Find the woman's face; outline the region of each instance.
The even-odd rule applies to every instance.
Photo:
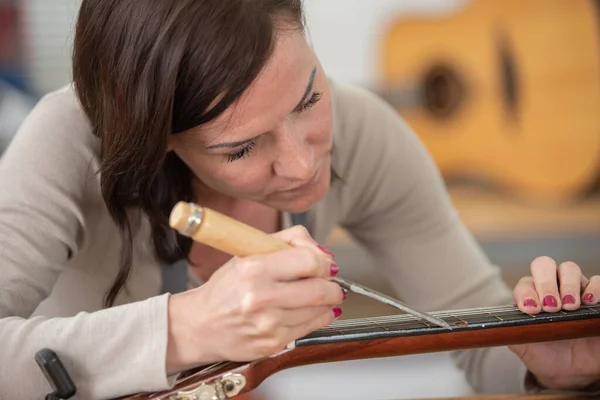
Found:
[[[244,95],[222,115],[209,124],[170,137],[169,147],[191,168],[201,185],[200,189],[212,194],[255,201],[289,212],[299,212],[307,209],[326,194],[330,180],[330,154],[332,147],[332,115],[328,82],[319,61],[302,34],[294,30],[284,30],[278,36],[275,50],[270,61]]]

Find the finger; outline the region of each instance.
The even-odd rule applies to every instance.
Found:
[[[315,247],[297,247],[278,251],[273,253],[250,256],[247,257],[239,263],[239,267],[242,269],[246,276],[252,278],[263,279],[267,276],[276,281],[288,281],[296,279],[317,277],[324,278],[330,278],[339,272],[339,267],[332,262],[327,255],[320,251]]]
[[[322,314],[316,317],[312,320],[304,324],[300,324],[294,327],[290,328],[289,332],[290,336],[288,342],[292,341],[305,336],[309,334],[330,324],[341,316],[342,312],[341,308],[338,307],[328,310]]]
[[[552,258],[546,257],[540,257],[531,262],[531,271],[534,283],[535,289],[542,304],[542,310],[549,312],[555,312],[561,309],[561,305],[557,281],[557,267],[555,262]]]
[[[312,247],[316,247],[332,259],[333,259],[334,255],[332,252],[322,245],[316,242],[311,236],[307,229],[304,226],[299,225],[292,227],[273,234],[272,235],[286,242],[294,247],[305,246]]]
[[[300,244],[304,243],[313,246],[317,246],[318,244],[311,236],[307,229],[301,225],[297,225],[272,234],[273,236],[290,244],[290,245],[294,245],[296,243]]]
[[[278,284],[272,292],[273,299],[273,303],[284,309],[294,309],[309,307],[317,307],[322,306],[331,308],[340,304],[344,301],[345,295],[344,290],[337,283],[318,278],[309,278],[307,279],[299,280],[288,282]]]
[[[583,303],[588,305],[597,304],[600,297],[600,276],[598,275],[590,277],[588,285],[585,288],[583,292],[582,301]]]
[[[590,280],[588,279],[582,274],[580,278],[581,278],[580,283],[580,290],[582,293],[589,284],[590,282]]]
[[[317,307],[310,307],[298,309],[292,309],[282,310],[281,321],[282,326],[290,328],[296,327],[300,325],[305,325],[322,315],[332,312],[334,307],[319,306]]]
[[[519,309],[523,312],[530,314],[538,314],[541,310],[540,302],[534,284],[533,278],[529,276],[520,279],[513,292],[513,298]]]
[[[581,295],[580,297],[581,289],[582,275],[580,267],[575,262],[563,262],[558,266],[557,273],[559,284],[560,296],[562,304],[562,308],[566,310],[576,310],[580,305]]]

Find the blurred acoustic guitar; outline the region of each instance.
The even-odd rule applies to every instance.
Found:
[[[600,40],[598,0],[473,0],[449,14],[397,18],[385,32],[382,44],[381,87],[386,89],[378,92],[396,108],[424,142],[445,178],[475,176],[524,199],[553,203],[576,199],[595,184],[600,168]]]

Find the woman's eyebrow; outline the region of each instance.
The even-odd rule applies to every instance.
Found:
[[[294,111],[300,109],[313,89],[314,80],[316,75],[317,69],[316,65],[311,73],[305,92],[302,98],[298,104],[294,109]]]
[[[205,148],[211,150],[209,149],[228,148],[234,148],[239,147],[252,141],[256,139],[255,138],[251,138],[246,140],[237,142],[223,143],[208,146]]]

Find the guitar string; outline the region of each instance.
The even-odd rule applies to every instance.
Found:
[[[394,315],[371,318],[365,318],[337,321],[310,334],[327,333],[327,331],[337,331],[344,335],[338,328],[350,328],[374,325],[387,331],[390,325],[383,325],[383,323],[406,322],[419,322],[428,327],[432,325],[409,314],[404,314],[400,315]],[[461,319],[456,317],[483,316],[495,317],[492,312],[504,313],[513,312],[510,314],[522,316],[525,320],[527,316],[534,318],[536,317],[521,312],[514,306],[499,306],[501,307],[480,308],[476,308],[452,311],[435,312],[431,314],[440,317],[452,317]],[[224,361],[210,365],[203,369],[183,379],[181,383],[193,378],[201,378],[209,375],[217,370],[226,368],[230,366],[235,366],[237,363],[229,361]],[[592,306],[583,306],[578,310],[589,310],[595,313],[600,312],[596,309],[598,305]],[[560,313],[566,314],[564,311]]]
[[[392,315],[376,317],[337,321],[330,325],[335,327],[369,325],[375,320],[379,322],[396,322],[413,321],[417,322],[422,320],[421,319],[409,314],[400,314],[396,315]],[[477,309],[473,309],[468,311],[456,312],[449,311],[447,312],[434,312],[429,314],[437,317],[448,318],[455,318],[475,316],[482,316],[487,315],[493,312],[496,313],[502,313],[511,311],[515,311],[515,309],[511,307],[493,307],[495,308]]]
[[[502,314],[504,316],[529,316],[534,318],[534,316],[522,312],[515,307],[508,306],[504,307],[501,307],[474,309],[464,311],[454,312],[453,311],[435,312],[431,313],[431,315],[444,318],[454,318],[459,319],[462,317],[467,318],[475,316],[494,316],[494,313]],[[369,324],[373,320],[389,322],[407,320],[416,321],[420,321],[419,318],[409,314],[400,314],[394,315],[376,317],[337,321],[331,325],[342,326],[345,324],[356,325],[360,325],[365,323]],[[595,306],[583,306],[578,310],[569,312],[572,313],[576,313],[583,310],[588,310],[594,313],[599,311],[594,310]],[[564,310],[560,312],[564,314]]]
[[[356,328],[367,327],[379,323],[379,324],[384,323],[389,326],[390,324],[403,325],[421,324],[430,327],[434,326],[433,324],[410,315],[399,315],[394,318],[366,318],[356,322],[346,321],[338,321],[328,326],[320,329],[333,329],[333,330],[349,328]],[[510,317],[517,316],[524,320],[529,319],[531,320],[536,318],[536,316],[525,314],[519,315],[515,314],[501,315],[503,314],[496,315],[492,313],[479,313],[469,315],[463,314],[458,316],[456,315],[448,315],[444,317],[448,319],[448,322],[460,322],[467,323],[475,318],[485,318],[490,321],[494,321],[498,320],[503,321],[503,317]],[[452,321],[449,319],[454,319],[457,321]]]
[[[522,319],[535,319],[536,315],[531,315],[524,313],[513,307],[499,307],[479,309],[473,309],[460,312],[445,312],[431,313],[431,315],[444,318],[453,318],[463,322],[470,322],[466,320],[476,317],[495,319],[503,321],[506,317],[522,317]],[[340,328],[369,326],[375,324],[388,323],[397,323],[401,324],[412,323],[420,323],[429,327],[434,326],[427,322],[409,314],[401,314],[397,315],[365,318],[337,321],[319,330],[320,331],[328,329],[335,330]],[[583,306],[578,310],[569,312],[574,313],[585,314],[584,310],[588,310],[594,313],[599,312],[591,306]],[[562,315],[567,314],[563,311],[559,311]]]

